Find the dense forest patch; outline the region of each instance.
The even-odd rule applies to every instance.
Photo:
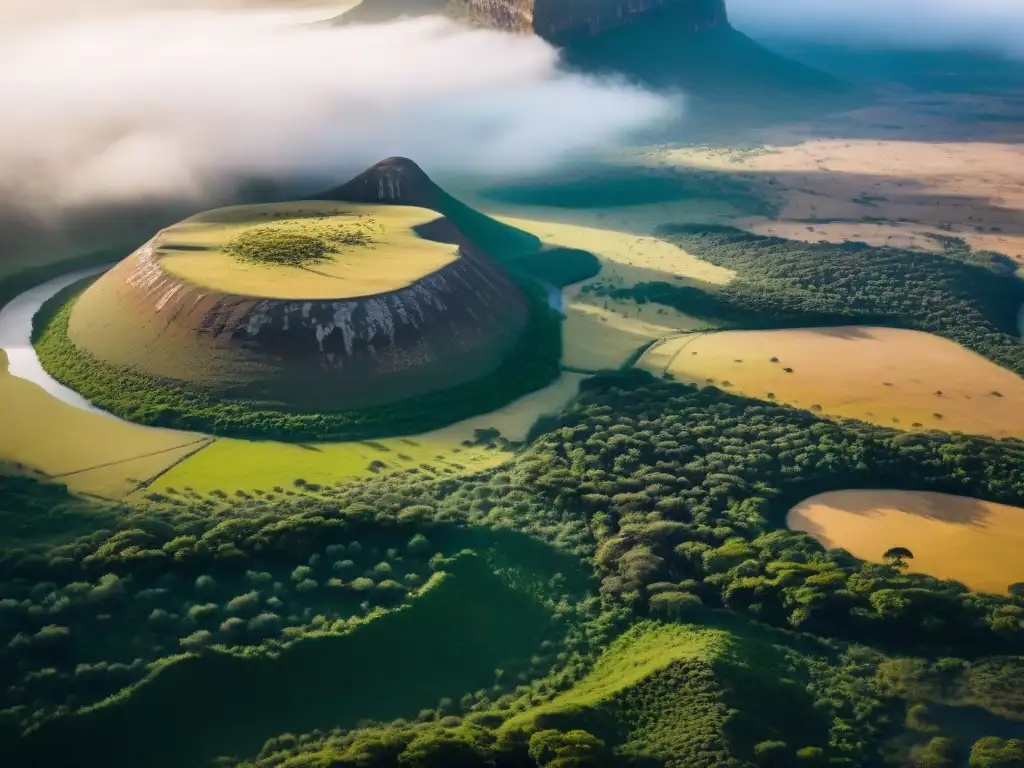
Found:
[[[322,629],[297,638],[272,655],[262,648],[253,652],[216,647],[204,653],[187,644],[190,654],[152,666],[146,679],[112,699],[38,729],[25,746],[33,756],[47,755],[55,764],[78,765],[76,755],[86,751],[89,763],[111,766],[176,766],[202,764],[220,755],[257,753],[267,739],[283,732],[301,732],[353,725],[364,719],[387,721],[400,715],[436,707],[439,701],[459,699],[465,692],[500,686],[499,666],[507,675],[530,669],[530,654],[539,651],[550,616],[527,594],[508,588],[476,555],[467,554],[437,565],[438,571],[406,606],[370,615],[338,632],[320,615]],[[526,664],[518,670],[512,665],[517,659]],[[251,623],[271,614],[260,613]],[[533,668],[534,675],[548,670]]]
[[[188,613],[214,610],[208,645],[188,653],[286,654],[293,644],[361,622],[378,606],[393,621],[411,620],[419,609],[406,572],[427,578],[467,546],[479,553],[497,579],[543,608],[554,622],[528,660],[501,659],[501,684],[451,696],[422,712],[408,711],[388,723],[349,723],[269,740],[247,766],[524,765],[578,752],[597,765],[767,765],[770,759],[831,760],[833,765],[878,766],[910,703],[946,697],[1024,720],[1012,692],[991,671],[1012,669],[1024,650],[1024,604],[1017,598],[972,593],[962,585],[859,560],[780,527],[793,501],[825,490],[876,485],[957,493],[1010,504],[1024,501],[1024,443],[953,434],[909,434],[856,422],[825,422],[809,412],[656,379],[637,370],[598,374],[564,413],[543,425],[532,445],[505,466],[470,476],[434,478],[411,471],[291,497],[274,494],[239,500],[180,493],[146,507],[120,505],[115,526],[62,545],[3,553],[0,606],[14,635],[0,649],[7,742],[26,726],[58,716],[51,729],[75,728],[74,712],[147,677],[192,634]],[[929,683],[930,663],[912,660],[924,654],[958,660],[961,693]],[[260,604],[236,641],[221,635],[223,621],[246,609],[251,591]],[[250,637],[248,623],[265,611],[278,615],[277,634]],[[336,600],[362,578],[372,579],[367,607]],[[429,541],[426,560],[408,550],[418,532]],[[609,647],[612,638],[637,619],[648,621],[622,641]],[[334,563],[346,558],[357,566],[352,574],[334,576]],[[379,550],[362,559],[351,555],[352,540]],[[214,580],[215,599],[197,592],[202,575]],[[414,679],[437,679],[421,665],[407,674]],[[763,700],[789,702],[778,712],[764,711]],[[785,711],[812,725],[798,730]],[[134,728],[116,716],[118,733]],[[707,702],[696,719],[692,701]],[[461,614],[439,623],[459,625]]]
[[[664,239],[713,264],[735,270],[739,277],[712,293],[696,287],[660,282],[641,283],[631,288],[593,287],[613,297],[660,303],[725,328],[764,329],[861,324],[894,326],[938,334],[979,353],[1024,376],[1024,347],[1018,340],[1017,314],[1024,300],[1024,281],[1009,279],[999,255],[973,251],[959,240],[944,240],[945,253],[937,254],[868,246],[862,243],[815,244],[750,234],[730,227],[686,225],[663,228]]]

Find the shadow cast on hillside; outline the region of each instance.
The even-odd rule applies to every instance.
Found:
[[[991,512],[987,504],[976,498],[922,491],[918,492],[887,490],[858,490],[854,491],[838,491],[817,500],[821,503],[827,504],[844,513],[869,518],[881,518],[887,513],[892,512],[968,527],[984,527]],[[820,541],[831,542],[830,530],[825,526],[802,515],[800,528]]]

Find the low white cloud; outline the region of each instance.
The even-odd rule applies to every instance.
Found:
[[[861,0],[727,0],[730,16],[735,25],[756,35],[768,33],[793,37],[812,37],[828,42],[839,42],[878,47],[936,48],[959,47],[981,49],[1008,56],[1024,57],[1024,0]]]
[[[257,176],[339,182],[347,175],[389,155],[411,156],[433,174],[451,171],[514,174],[548,168],[576,152],[599,149],[625,140],[632,132],[670,118],[679,110],[679,101],[618,83],[561,73],[556,51],[538,39],[463,28],[439,17],[336,29],[310,23],[325,11],[271,11],[234,8],[171,10],[112,0],[99,7],[77,0],[62,13],[61,0],[41,5],[37,0],[0,1],[0,64],[0,206],[20,204],[57,210],[75,205],[214,194],[238,178]],[[90,5],[89,15],[69,10]]]

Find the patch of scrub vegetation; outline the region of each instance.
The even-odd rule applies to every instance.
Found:
[[[249,228],[236,235],[222,250],[243,262],[301,267],[330,260],[332,254],[343,248],[366,247],[375,241],[366,226],[359,221],[341,225],[328,225],[313,218],[288,222],[280,222]]]
[[[966,246],[939,254],[869,246],[862,243],[814,244],[750,234],[730,227],[688,225],[665,228],[663,237],[690,253],[739,273],[736,279],[711,293],[694,286],[679,286],[664,282],[649,282],[610,291],[609,296],[660,303],[726,328],[764,329],[859,324],[893,326],[934,333],[956,342],[1019,374],[1024,374],[1024,349],[1017,336],[1017,315],[1024,298],[1024,282],[1006,278],[998,264],[965,258]]]
[[[401,671],[401,685],[388,682],[389,702],[365,714],[381,722],[360,723],[354,706],[288,732],[288,707],[270,707],[262,749],[223,762],[241,766],[552,766],[575,755],[582,765],[672,766],[883,765],[890,738],[904,735],[909,707],[927,697],[926,670],[910,664],[900,687],[885,685],[884,671],[906,658],[948,659],[976,684],[973,705],[1022,720],[1012,675],[1024,653],[1024,604],[1019,597],[973,594],[962,585],[859,559],[782,528],[784,515],[797,499],[835,488],[877,487],[936,490],[1020,505],[1024,497],[1024,448],[1020,443],[954,434],[909,434],[865,424],[824,422],[811,413],[662,380],[630,370],[602,373],[585,382],[577,399],[508,464],[472,475],[439,478],[403,473],[321,490],[317,497],[270,495],[232,500],[175,495],[144,506],[119,505],[114,526],[66,544],[6,552],[0,563],[0,602],[19,641],[0,646],[3,748],[16,757],[99,733],[123,744],[132,765],[157,763],[163,750],[194,748],[199,755],[257,748],[246,719],[218,709],[219,725],[170,730],[181,704],[209,696],[207,656],[230,653],[232,669],[288,669],[310,649],[340,643],[367,649],[356,672],[386,679],[390,666]],[[442,674],[422,654],[438,643],[450,659],[463,641],[467,615],[490,628],[504,610],[537,634],[520,650],[495,642],[486,684],[453,675],[453,686],[480,686],[457,693],[432,687]],[[346,614],[330,595],[385,562],[392,580],[407,587],[400,598]],[[238,688],[255,701],[323,701],[323,708],[348,707],[315,683],[288,689],[288,678],[259,673],[252,679],[273,682],[271,691]],[[487,566],[465,581],[451,558],[467,547]],[[185,626],[194,607],[228,614],[209,628]],[[234,616],[244,620],[243,642],[221,638],[222,623]],[[394,577],[409,565],[437,594]],[[209,601],[196,592],[205,575],[222,591]],[[343,555],[358,565],[353,575],[333,575]],[[248,627],[264,612],[280,617],[271,627]],[[433,604],[443,613],[421,625],[416,617]],[[421,710],[407,696],[444,697]],[[409,551],[418,533],[431,543],[415,556]],[[939,724],[927,738],[961,738]],[[78,751],[66,763],[88,765],[89,751]],[[445,589],[454,589],[456,610],[444,608]],[[329,662],[354,670],[347,651]],[[420,662],[401,663],[397,648]],[[464,654],[478,660],[485,643]],[[18,735],[40,723],[38,735]]]
[[[561,355],[561,316],[549,307],[544,289],[524,277],[519,283],[531,306],[523,332],[497,368],[487,376],[448,388],[382,406],[321,412],[275,410],[259,402],[229,398],[224,392],[196,383],[153,377],[128,368],[105,363],[76,346],[68,336],[68,324],[76,297],[86,287],[79,283],[49,299],[34,319],[34,344],[41,363],[55,379],[74,389],[102,410],[141,424],[205,432],[221,436],[291,441],[371,439],[380,437],[420,433],[500,408],[522,396],[545,386],[558,378]]]
[[[830,714],[852,735],[858,729],[824,697],[814,700],[823,693],[807,647],[800,654],[785,646],[788,638],[754,630],[743,622],[729,621],[691,607],[689,618],[711,626],[639,622],[614,641],[579,684],[549,702],[509,720],[503,730],[528,734],[551,728],[566,730],[602,723],[601,734],[621,729],[619,753],[623,758],[656,758],[667,765],[714,766],[729,764],[737,757],[755,759],[760,743],[773,743],[778,756],[792,757],[796,747],[813,749],[829,743]],[[823,661],[835,650],[822,645],[815,661]],[[771,709],[762,705],[766,697],[776,703]],[[878,716],[865,712],[865,724]],[[854,700],[866,697],[853,695],[848,681],[844,681]]]

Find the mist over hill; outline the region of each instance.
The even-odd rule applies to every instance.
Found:
[[[303,181],[312,188],[395,153],[416,156],[429,170],[513,174],[552,166],[575,153],[599,150],[675,113],[679,102],[623,83],[562,73],[557,51],[541,40],[463,28],[446,19],[434,18],[347,29],[331,29],[310,23],[338,9],[267,11],[215,5],[211,9],[92,4],[87,17],[58,3],[50,14],[20,0],[3,8],[4,30],[0,35],[0,100],[7,108],[0,134],[0,207],[31,208],[36,214],[94,203],[185,198],[204,200],[228,193],[239,179],[257,177]]]

